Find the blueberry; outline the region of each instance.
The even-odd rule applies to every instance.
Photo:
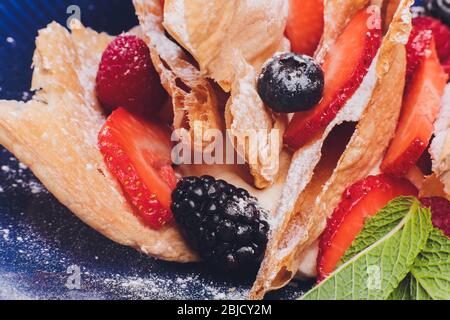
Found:
[[[311,57],[304,55],[299,55],[292,53],[282,53],[276,55],[266,63],[258,80],[258,92],[262,100],[274,111],[280,113],[289,113],[305,111],[309,110],[317,104],[322,98],[324,87],[324,74],[318,63]]]
[[[427,13],[443,21],[446,25],[450,27],[450,0],[424,0],[423,3]]]

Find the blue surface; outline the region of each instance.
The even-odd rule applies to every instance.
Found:
[[[103,237],[80,222],[51,195],[45,190],[31,173],[4,149],[0,150],[0,299],[183,299],[244,298],[251,284],[251,279],[225,279],[201,265],[181,265],[153,260],[131,249],[120,246]],[[132,27],[137,23],[130,0],[67,1],[16,0],[0,0],[0,99],[28,99],[31,75],[31,60],[34,49],[34,40],[38,30],[54,19],[64,25],[68,16],[65,11],[70,4],[80,5],[82,23],[97,30],[117,34]],[[270,297],[279,299],[296,298],[307,284],[295,283]],[[73,264],[81,270],[81,290],[71,290],[66,287],[69,277],[68,270]]]

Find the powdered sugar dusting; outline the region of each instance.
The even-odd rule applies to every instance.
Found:
[[[128,276],[116,275],[104,279],[103,284],[113,291],[121,291],[127,299],[148,300],[158,299],[163,300],[175,299],[180,300],[192,299],[192,285],[201,280],[197,275],[189,275],[172,279],[148,276],[146,277]],[[198,298],[213,300],[242,300],[247,299],[249,293],[249,289],[238,288],[234,287],[228,288],[218,288],[215,283],[211,282],[202,285],[197,292]]]
[[[2,165],[0,168],[3,175],[6,175],[7,185],[1,185],[5,182],[0,180],[0,193],[4,193],[5,191],[10,189],[19,188],[27,190],[33,194],[37,194],[43,192],[47,192],[40,182],[34,179],[29,179],[26,173],[27,169],[28,169],[26,165],[18,161],[14,158],[10,158],[8,164]]]

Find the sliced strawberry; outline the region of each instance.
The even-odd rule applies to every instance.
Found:
[[[413,19],[413,23],[414,29],[423,30],[431,30],[435,41],[437,53],[440,61],[443,62],[450,58],[450,31],[449,27],[440,21],[434,18],[426,16],[418,17]]]
[[[414,166],[428,146],[434,129],[433,125],[440,109],[441,99],[448,77],[439,62],[434,44],[433,40],[427,55],[417,70],[407,90],[404,101],[400,118],[395,136],[386,154],[381,166],[382,172],[397,175],[404,175]]]
[[[407,74],[407,83],[409,84],[415,72],[425,57],[426,54],[431,45],[432,37],[434,37],[438,56],[441,63],[444,67],[445,71],[449,74],[450,60],[450,29],[438,20],[430,17],[421,17],[413,18],[413,26],[407,47],[407,57],[408,61]]]
[[[355,16],[338,39],[336,43],[324,59],[323,68],[325,76],[325,86],[322,101],[310,111],[297,113],[293,118],[289,126],[285,135],[285,143],[293,149],[298,149],[308,143],[313,137],[322,132],[335,117],[348,100],[355,92],[363,80],[381,44],[381,30],[373,28],[369,22],[373,15],[364,9]]]
[[[432,215],[432,219],[434,227],[442,230],[446,236],[450,237],[450,201],[444,198],[438,197],[432,197],[430,198],[425,198],[421,199],[421,203],[426,207],[431,209]]]
[[[378,176],[371,176],[361,181],[354,184],[345,191],[341,201],[331,217],[328,221],[326,229],[322,235],[319,248],[318,265],[319,282],[334,271],[338,263],[362,229],[366,219],[375,215],[392,200],[400,196],[416,196],[419,190],[406,179],[393,177],[386,175],[380,175]]]
[[[406,47],[407,51],[407,64],[406,81],[408,85],[416,71],[425,57],[427,50],[430,48],[433,36],[431,30],[421,30],[415,27],[411,31],[410,37],[408,43]]]
[[[290,9],[286,29],[286,37],[290,40],[293,52],[300,54],[306,54],[312,57],[318,46],[322,36],[324,27],[324,7],[323,0],[290,0]]]
[[[159,229],[172,220],[171,205],[171,194],[176,186],[176,178],[172,166],[170,132],[165,127],[150,121],[145,121],[138,116],[134,115],[120,107],[110,116],[99,134],[99,148],[104,156],[106,165],[111,173],[117,178],[129,200],[134,206],[142,219],[153,229]]]

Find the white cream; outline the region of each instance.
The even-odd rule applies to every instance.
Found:
[[[445,152],[450,152],[450,151],[446,150],[445,151],[445,147],[447,139],[450,139],[450,83],[445,88],[443,98],[442,97],[441,109],[437,119],[435,123],[435,138],[434,138],[430,148],[430,152],[432,156],[433,162],[433,168],[437,166],[437,161],[443,158]]]

